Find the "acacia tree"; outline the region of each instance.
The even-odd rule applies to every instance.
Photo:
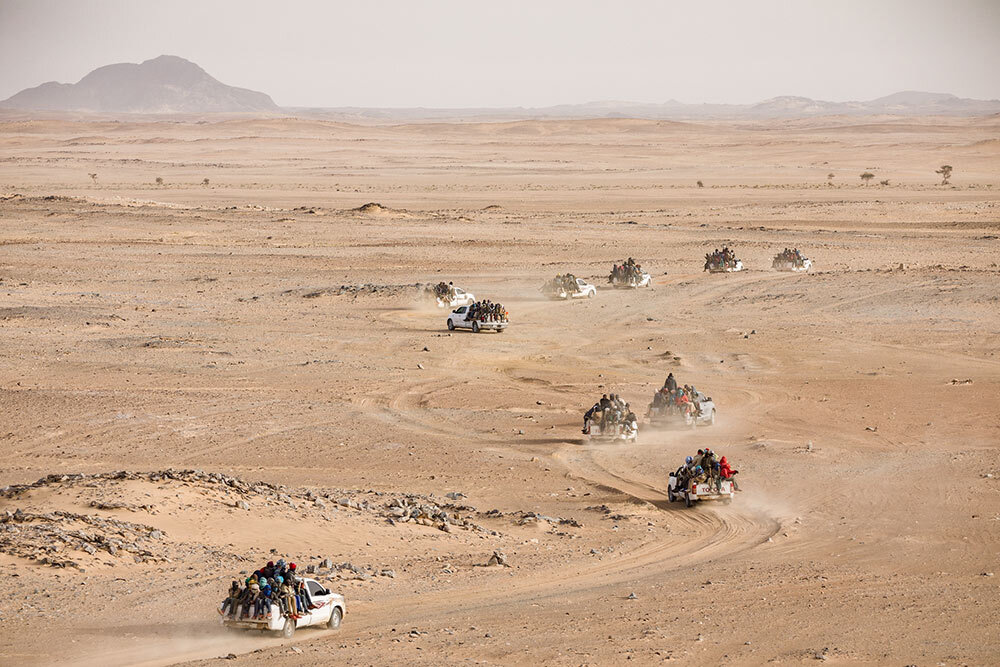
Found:
[[[874,174],[866,171],[860,175],[860,177],[864,184],[867,186],[870,180],[874,178]]]
[[[953,168],[951,165],[942,165],[939,169],[934,172],[942,176],[942,181],[941,185],[949,185],[949,180],[952,174]]]

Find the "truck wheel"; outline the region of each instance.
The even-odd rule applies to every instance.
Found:
[[[447,327],[449,331],[453,331],[455,329],[455,325],[451,319],[450,318],[447,322]]]
[[[338,607],[334,607],[331,613],[331,615],[327,623],[327,627],[330,629],[337,629],[340,627],[342,619],[342,610]]]
[[[593,298],[595,294],[596,293],[592,290],[588,292],[587,297],[588,298]]]
[[[284,625],[280,633],[281,637],[285,639],[290,639],[294,636],[296,628],[295,620],[291,618],[286,618]]]
[[[472,325],[472,331],[473,333],[477,333],[481,330],[477,321],[474,321]]]
[[[692,501],[690,496],[690,492],[685,492],[685,506],[689,508],[692,506]]]
[[[668,487],[667,496],[668,494],[668,501],[672,503],[675,502],[676,498],[674,492],[673,494],[673,490]]]

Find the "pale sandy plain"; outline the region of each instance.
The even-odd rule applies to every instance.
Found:
[[[105,665],[220,660],[235,664],[798,664],[996,664],[1000,653],[1000,562],[1000,118],[984,119],[835,119],[759,124],[695,124],[624,120],[363,126],[304,119],[4,120],[0,134],[0,485],[28,483],[52,473],[195,469],[288,486],[289,499],[239,494],[210,481],[68,479],[0,496],[0,663]],[[321,573],[349,602],[341,631],[303,629],[290,641],[224,633],[215,610],[231,577],[279,554],[305,565],[351,562],[375,576],[335,568]],[[636,445],[596,445],[581,440],[581,414],[602,391],[616,391],[642,409],[669,371],[715,398],[720,420],[713,428],[643,430]],[[733,505],[684,508],[665,499],[666,472],[706,444],[732,459],[745,490]],[[442,278],[507,305],[514,323],[504,335],[447,334],[444,312],[419,300],[410,285]],[[613,261],[633,255],[654,275],[654,288],[569,303],[543,301],[537,287],[557,272],[571,271],[601,285]],[[405,493],[452,505],[482,530],[388,523],[383,505]],[[748,270],[732,276],[702,273],[703,253],[725,244],[735,248]],[[816,264],[807,276],[774,273],[770,258],[786,244],[800,247]],[[512,567],[481,567],[495,548],[505,551]],[[934,168],[954,164],[952,186],[940,186]],[[62,541],[44,535],[44,525],[74,532]],[[341,497],[368,502],[368,510],[337,506]],[[385,287],[372,293],[339,289],[364,283]],[[866,169],[877,175],[869,188],[857,176]],[[52,568],[37,558],[76,563]]]

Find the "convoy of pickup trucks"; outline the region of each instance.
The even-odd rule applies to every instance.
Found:
[[[221,604],[222,623],[226,628],[275,633],[288,640],[298,628],[313,626],[338,629],[346,609],[345,598],[314,579],[296,577],[291,564],[293,588],[269,564],[247,579],[244,587],[234,580],[229,597]],[[689,508],[698,501],[719,500],[730,503],[738,490],[734,476],[724,456],[719,462],[710,449],[698,450],[698,458],[687,457],[686,463],[668,476],[666,490],[670,503],[682,499]],[[441,307],[453,308],[446,320],[447,330],[494,331],[501,333],[509,327],[509,314],[502,304],[488,300],[477,301],[473,294],[450,283],[440,282],[426,288],[425,293]],[[712,398],[687,385],[679,388],[670,373],[663,388],[656,392],[647,411],[647,424],[662,425],[674,422],[693,427],[716,424],[716,406]],[[638,420],[628,403],[615,394],[605,395],[585,414],[583,432],[589,440],[600,442],[636,443],[639,429]],[[554,300],[591,299],[597,295],[597,287],[570,273],[558,275],[541,287],[542,294]],[[651,276],[629,257],[625,262],[615,264],[608,278],[609,285],[616,290],[651,286]],[[727,246],[706,255],[705,270],[713,273],[741,271],[744,265]],[[786,249],[775,257],[772,266],[776,271],[808,271],[812,263],[795,249]]]

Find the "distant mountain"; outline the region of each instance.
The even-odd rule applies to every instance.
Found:
[[[842,115],[883,115],[916,116],[933,115],[974,116],[1000,113],[1000,100],[980,100],[960,98],[950,94],[906,91],[864,102],[832,102],[794,96],[780,96],[754,104],[688,104],[671,99],[663,103],[641,103],[625,101],[600,101],[535,108],[516,107],[496,108],[279,108],[267,94],[222,84],[196,64],[179,57],[164,55],[138,64],[122,63],[98,68],[75,84],[50,82],[20,92],[0,103],[0,108],[23,110],[146,113],[158,114],[220,112],[282,112],[342,120],[377,120],[400,121],[429,120],[513,120],[537,118],[587,119],[594,118],[634,118],[664,120],[757,120]]]
[[[148,113],[271,112],[280,110],[270,97],[264,93],[225,85],[214,78],[197,65],[180,57],[163,55],[139,64],[123,63],[104,66],[89,73],[75,85],[52,82],[24,90],[1,102],[0,107],[28,110]]]

